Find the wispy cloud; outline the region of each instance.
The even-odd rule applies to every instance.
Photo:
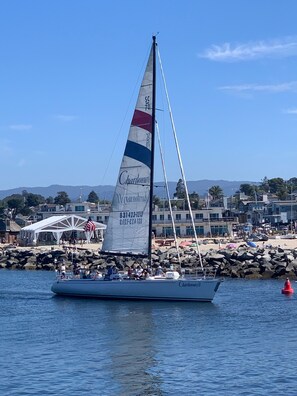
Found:
[[[67,115],[57,114],[59,115],[54,115],[53,117],[58,120],[65,122],[70,122],[75,120],[79,117],[72,115]]]
[[[220,61],[225,62],[252,60],[267,57],[277,58],[282,57],[297,56],[297,37],[291,38],[293,37],[280,40],[263,41],[232,45],[231,43],[225,43],[221,45],[213,45],[208,49],[198,56],[214,61]]]
[[[288,114],[290,114],[297,115],[297,108],[290,108],[292,109],[287,109],[283,110],[283,113]]]
[[[32,129],[32,125],[26,124],[15,124],[13,125],[9,125],[9,129],[13,130],[17,130],[21,131],[24,130],[28,130]]]
[[[297,81],[292,81],[290,82],[278,84],[250,84],[234,85],[224,86],[217,88],[220,90],[239,92],[269,92],[273,93],[290,92],[297,92]]]

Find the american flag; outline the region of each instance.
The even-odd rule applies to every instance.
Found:
[[[84,230],[84,231],[89,232],[95,231],[96,227],[94,223],[89,219],[85,225]]]

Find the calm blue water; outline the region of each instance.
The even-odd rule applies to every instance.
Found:
[[[213,303],[131,302],[91,300],[53,297],[50,288],[54,274],[47,272],[24,272],[0,270],[0,395],[122,395],[297,395],[297,296],[289,297],[281,295],[282,281],[255,281],[227,280],[221,286]]]

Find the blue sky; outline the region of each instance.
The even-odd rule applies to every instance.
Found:
[[[296,26],[297,2],[293,0],[156,0],[145,2],[134,0],[119,1],[81,0],[1,0],[0,41],[1,51],[0,74],[0,167],[1,171],[0,190],[23,186],[31,187],[55,184],[76,185],[115,184],[133,110],[141,74],[148,55],[152,34],[158,32],[158,42],[166,77],[187,180],[213,179],[261,181],[265,177],[296,178],[297,116],[297,30]],[[173,161],[173,146],[167,139],[167,125],[163,118],[163,112],[159,110],[160,125],[165,131],[163,141],[169,181],[177,181],[180,176],[177,165]],[[162,181],[161,169],[157,164],[156,179]],[[157,104],[162,110],[164,105],[161,95]]]

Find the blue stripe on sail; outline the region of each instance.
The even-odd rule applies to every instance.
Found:
[[[134,159],[144,164],[150,168],[151,168],[151,150],[137,143],[128,140],[126,146],[124,154],[126,156]]]

